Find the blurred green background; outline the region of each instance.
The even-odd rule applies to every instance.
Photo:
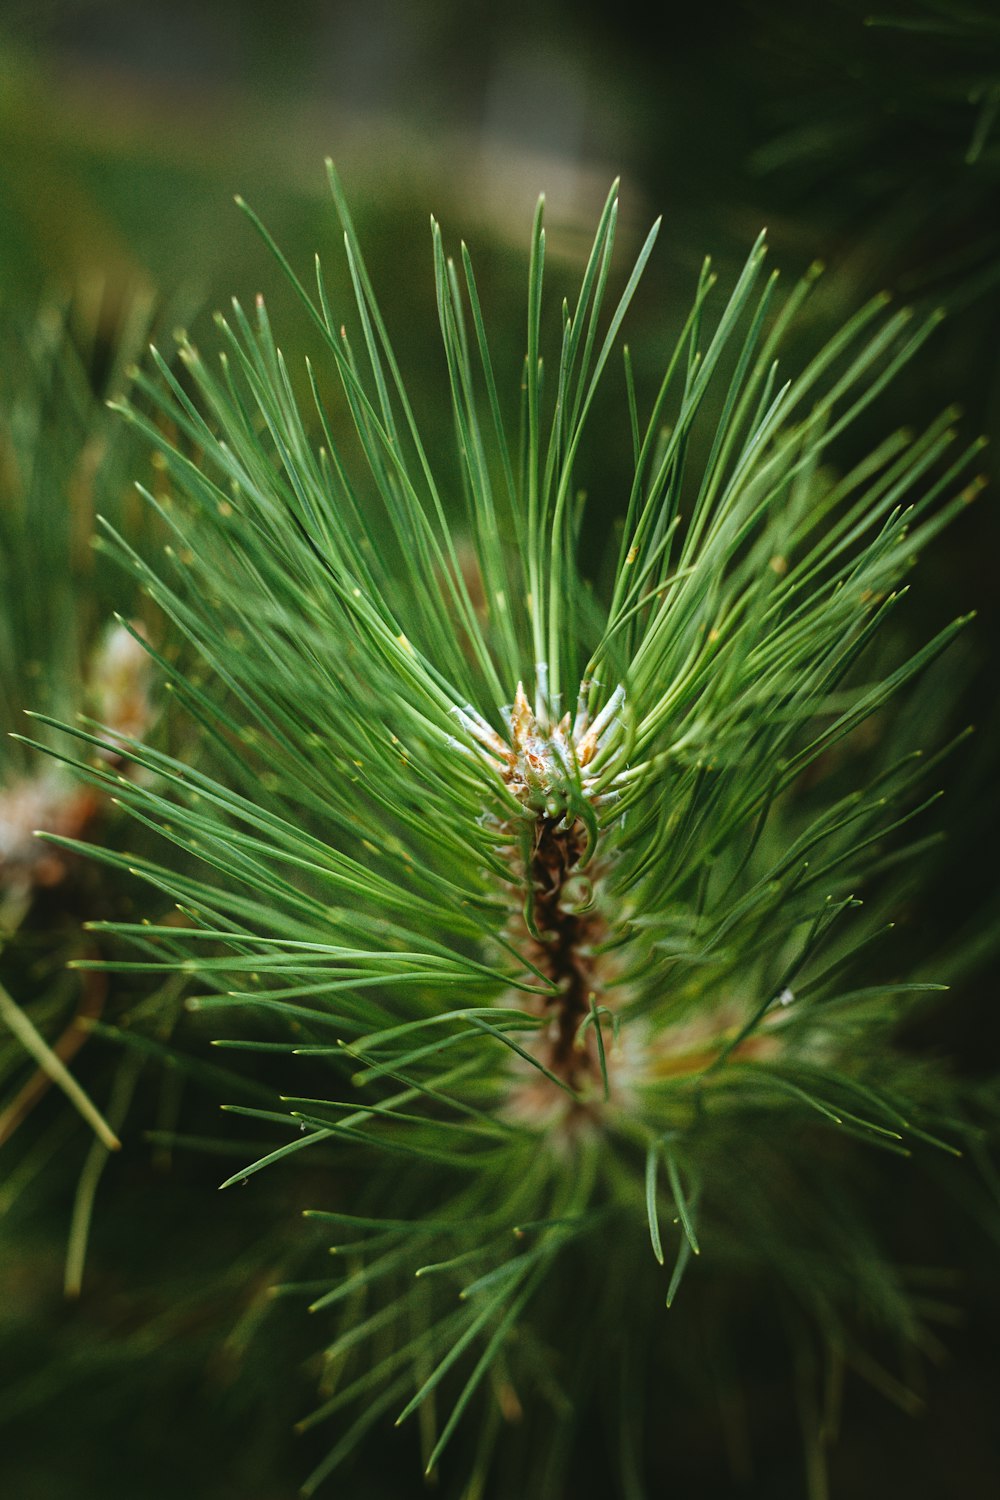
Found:
[[[996,432],[1000,390],[1000,20],[993,4],[908,3],[876,25],[857,0],[811,8],[780,0],[682,8],[552,2],[498,6],[447,0],[300,0],[169,4],[8,0],[0,11],[0,297],[9,402],[30,373],[12,330],[31,326],[41,307],[70,307],[69,330],[94,396],[111,395],[118,341],[137,297],[165,346],[178,319],[210,343],[212,310],[263,291],[289,354],[305,349],[309,333],[272,261],[231,198],[244,194],[305,278],[317,249],[332,267],[338,243],[322,165],[330,154],[342,173],[401,363],[432,436],[451,441],[434,305],[428,213],[471,245],[501,368],[515,381],[523,348],[525,256],[535,197],[545,191],[553,283],[576,271],[612,178],[622,177],[621,265],[659,212],[665,230],[632,315],[630,344],[652,371],[687,308],[701,258],[710,252],[724,275],[741,262],[762,224],[789,282],[819,256],[829,269],[799,331],[805,349],[878,289],[950,314],[928,350],[890,390],[855,442],[959,402],[967,435]],[[295,1439],[291,1424],[310,1407],[312,1338],[297,1310],[266,1300],[266,1287],[312,1250],[294,1224],[309,1195],[308,1176],[216,1197],[224,1166],[210,1153],[159,1150],[143,1137],[182,1114],[190,1135],[219,1136],[217,1082],[135,1084],[111,1043],[93,1037],[79,1064],[96,1097],[133,1090],[121,1153],[101,1177],[82,1296],[67,1303],[62,1292],[67,1230],[90,1143],[56,1097],[47,1097],[0,1157],[0,1494],[19,1500],[197,1497],[204,1500],[284,1500],[320,1454],[325,1436]],[[997,719],[996,454],[985,455],[994,484],[927,557],[907,622],[916,640],[971,607],[980,618],[952,665],[963,692],[943,733],[971,720],[980,731],[951,770],[947,842],[904,926],[918,963],[944,963],[957,988],[918,1038],[984,1076],[997,1062]],[[923,1202],[896,1165],[875,1174],[872,1190],[904,1258],[958,1268],[950,1291],[961,1314],[924,1381],[926,1405],[908,1414],[858,1384],[849,1386],[831,1469],[832,1496],[989,1497],[1000,1483],[996,1409],[1000,1393],[995,1245],[988,1232]],[[792,1499],[804,1495],[795,1400],[761,1309],[733,1312],[733,1366],[748,1394],[743,1416],[701,1404],[697,1378],[661,1413],[664,1493]],[[75,954],[74,922],[93,912],[94,891],[77,876],[33,921],[27,948],[0,960],[41,987],[47,934]],[[421,1493],[410,1448],[389,1440],[339,1483],[350,1500]],[[593,506],[610,515],[621,506],[625,421],[588,458]],[[582,1455],[579,1494],[608,1494],[599,1455]],[[207,1050],[195,1027],[185,1043],[203,1063]]]

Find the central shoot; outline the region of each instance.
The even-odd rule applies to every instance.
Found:
[[[596,1117],[597,1101],[609,1099],[608,1050],[602,1028],[613,1014],[614,965],[604,951],[611,933],[600,895],[605,869],[599,818],[617,794],[601,772],[616,764],[625,729],[619,715],[626,694],[620,685],[593,717],[588,703],[595,684],[582,684],[574,712],[555,719],[549,698],[547,666],[538,665],[533,705],[519,682],[513,704],[506,711],[506,740],[471,707],[455,710],[462,727],[476,743],[476,751],[525,809],[524,818],[493,819],[510,839],[497,852],[510,863],[509,894],[513,908],[505,931],[513,947],[524,954],[530,975],[548,982],[549,991],[538,996],[535,1008],[546,1024],[531,1052],[536,1065],[513,1092],[508,1111],[513,1118],[548,1127],[561,1117],[573,1128]],[[512,993],[512,1003],[524,1004],[524,995]]]

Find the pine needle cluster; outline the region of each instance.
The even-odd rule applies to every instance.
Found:
[[[949,410],[922,433],[895,432],[845,466],[842,439],[935,326],[874,298],[799,371],[779,364],[781,345],[816,275],[781,297],[759,240],[728,293],[706,263],[657,390],[641,391],[626,349],[621,417],[632,438],[620,495],[585,502],[585,455],[634,294],[657,237],[655,225],[623,282],[613,264],[618,195],[608,196],[573,305],[547,305],[542,205],[531,234],[524,369],[497,369],[469,252],[451,260],[433,223],[433,268],[455,445],[448,455],[426,449],[337,177],[329,170],[356,305],[350,337],[317,263],[314,293],[284,264],[311,323],[319,354],[304,376],[286,367],[263,304],[218,320],[219,359],[183,341],[178,366],[155,352],[122,416],[155,455],[157,483],[142,492],[171,539],[155,567],[110,523],[107,542],[187,645],[180,657],[146,647],[165,688],[200,734],[201,754],[176,757],[117,731],[112,765],[99,723],[77,723],[77,773],[162,840],[163,857],[91,850],[148,885],[151,920],[95,925],[133,950],[104,967],[190,977],[192,1006],[228,1032],[219,1045],[268,1055],[288,1081],[270,1109],[237,1106],[268,1133],[267,1149],[228,1180],[240,1183],[307,1150],[328,1164],[328,1192],[312,1213],[328,1229],[343,1270],[298,1288],[328,1329],[322,1404],[304,1424],[331,1423],[331,1452],[305,1484],[310,1494],[373,1428],[414,1420],[428,1473],[443,1465],[469,1496],[490,1493],[506,1427],[542,1408],[547,1437],[518,1477],[519,1494],[558,1494],[579,1416],[607,1385],[641,1399],[686,1280],[763,1270],[774,1298],[803,1316],[840,1360],[872,1372],[861,1334],[880,1330],[902,1349],[926,1340],[921,1314],[852,1188],[864,1152],[956,1152],[961,1136],[953,1079],[896,1043],[898,1022],[926,991],[900,956],[873,958],[897,885],[934,831],[935,700],[912,700],[912,681],[953,642],[958,620],[912,651],[894,624],[913,564],[978,486]],[[620,1439],[623,1492],[644,1494],[634,1430],[615,1404],[608,1426]],[[583,574],[580,541],[596,532],[614,561],[607,586]]]

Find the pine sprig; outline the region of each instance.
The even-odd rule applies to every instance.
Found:
[[[656,226],[609,306],[618,199],[610,192],[572,310],[566,304],[548,356],[542,206],[532,229],[520,426],[508,412],[468,251],[452,262],[433,224],[432,259],[455,436],[453,456],[426,451],[339,183],[330,170],[361,331],[352,341],[331,304],[320,267],[313,297],[285,262],[353,424],[341,437],[319,360],[307,370],[312,409],[303,407],[262,305],[220,320],[217,364],[185,341],[179,374],[160,355],[136,381],[146,411],[123,402],[123,417],[156,453],[162,485],[147,496],[172,538],[155,568],[108,525],[115,549],[204,663],[198,675],[157,656],[171,692],[203,731],[200,764],[118,736],[130,775],[93,760],[101,729],[77,726],[81,774],[177,851],[160,861],[99,851],[177,903],[178,922],[97,924],[138,949],[109,967],[189,974],[201,989],[190,1004],[229,1015],[232,1047],[303,1053],[331,1069],[330,1095],[238,1108],[279,1137],[235,1182],[319,1142],[363,1185],[320,1211],[345,1236],[346,1276],[305,1289],[315,1310],[344,1317],[328,1355],[332,1391],[315,1419],[363,1407],[306,1486],[310,1493],[379,1420],[422,1414],[425,1466],[435,1469],[469,1409],[531,1399],[541,1346],[573,1363],[574,1324],[557,1319],[559,1265],[601,1266],[590,1326],[626,1317],[616,1347],[656,1310],[631,1285],[643,1241],[669,1306],[693,1261],[766,1264],[838,1349],[848,1347],[858,1266],[876,1257],[864,1292],[881,1321],[919,1342],[918,1322],[850,1199],[849,1138],[901,1153],[950,1133],[951,1079],[895,1048],[893,1023],[922,988],[905,974],[868,976],[865,955],[889,888],[873,877],[901,854],[900,832],[931,806],[922,766],[882,711],[956,636],[958,620],[913,652],[893,652],[892,620],[914,562],[977,487],[948,412],[923,435],[894,434],[842,476],[833,467],[841,438],[934,329],[873,300],[799,373],[780,370],[780,343],[816,273],[780,305],[761,239],[719,311],[710,266],[649,408],[625,365],[634,455],[614,580],[604,601],[592,600],[578,560],[580,456]],[[868,919],[857,894],[872,885],[878,899]],[[747,1140],[745,1174],[731,1155]]]

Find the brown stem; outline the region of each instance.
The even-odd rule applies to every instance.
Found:
[[[571,884],[585,846],[585,830],[579,821],[568,827],[561,819],[542,817],[537,821],[528,877],[533,885],[535,926],[539,936],[533,945],[532,960],[555,987],[555,991],[544,1003],[544,1012],[551,1022],[546,1031],[544,1065],[576,1090],[600,1074],[595,1034],[588,1032],[584,1046],[579,1043],[580,1027],[590,1013],[597,983],[593,950],[606,934],[606,922],[595,910],[579,911]]]

